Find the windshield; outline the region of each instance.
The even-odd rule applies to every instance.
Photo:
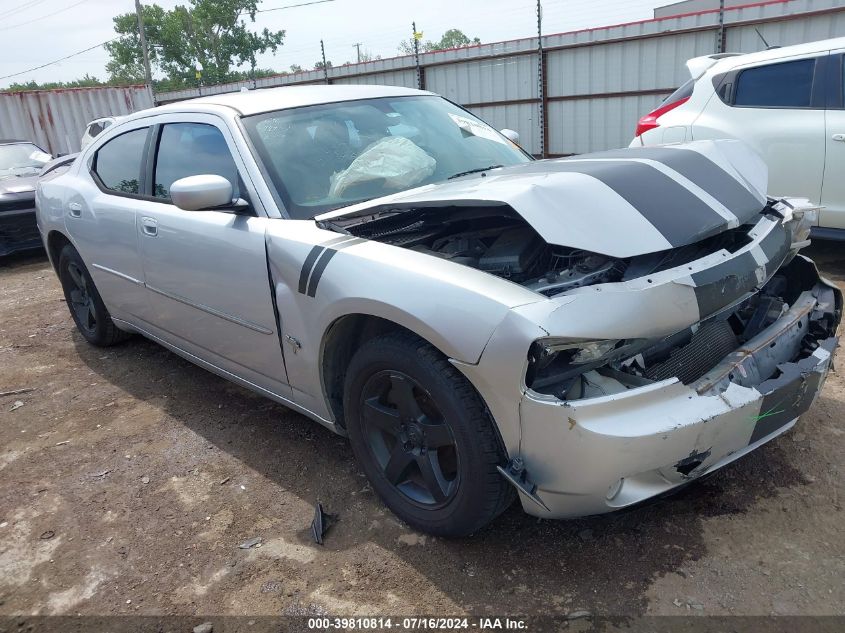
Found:
[[[532,160],[525,153],[494,129],[466,111],[437,96],[369,99],[282,110],[244,118],[244,124],[276,190],[293,219],[307,219],[333,209],[427,184],[444,181],[455,175],[491,167],[512,165]]]
[[[14,176],[28,176],[37,175],[45,164],[52,158],[32,143],[16,143],[14,144],[0,145],[0,178]]]

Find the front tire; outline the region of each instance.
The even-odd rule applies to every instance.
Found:
[[[389,508],[404,521],[418,530],[439,536],[458,537],[473,533],[491,521],[513,501],[514,491],[495,468],[506,461],[492,421],[480,398],[466,378],[435,348],[410,333],[390,333],[367,341],[355,354],[347,371],[344,393],[344,410],[347,429],[354,454],[373,487]]]
[[[72,245],[68,244],[61,251],[59,259],[59,276],[69,310],[78,330],[87,341],[96,346],[105,347],[114,345],[131,336],[116,327],[80,255]]]

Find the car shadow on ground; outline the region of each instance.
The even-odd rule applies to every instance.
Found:
[[[806,484],[787,442],[780,439],[669,497],[611,515],[565,521],[542,521],[524,514],[517,502],[491,525],[472,537],[460,540],[428,539],[426,547],[407,547],[407,528],[381,514],[382,505],[365,484],[354,461],[347,441],[308,419],[196,367],[159,346],[138,337],[109,351],[109,361],[103,361],[102,351],[88,346],[75,331],[73,335],[80,358],[98,375],[142,401],[155,401],[165,414],[309,505],[320,499],[329,512],[339,515],[339,522],[327,536],[327,546],[334,550],[347,550],[372,542],[404,560],[446,595],[472,613],[546,613],[588,606],[608,613],[635,614],[644,612],[647,603],[644,592],[654,579],[680,569],[706,552],[702,523],[705,518],[745,513],[761,497],[777,496],[779,488]],[[306,528],[284,537],[313,546]],[[376,517],[381,517],[378,530],[371,528]],[[303,516],[303,527],[312,517]]]
[[[12,254],[0,257],[0,269],[5,269],[9,270],[33,264],[38,264],[47,260],[47,253],[42,249],[33,249],[28,251],[12,253]]]

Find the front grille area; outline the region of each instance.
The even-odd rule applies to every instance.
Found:
[[[6,211],[10,211],[30,209],[34,209],[34,201],[33,197],[28,199],[9,200],[0,202],[0,214]]]
[[[684,384],[689,384],[700,378],[729,354],[739,348],[739,342],[728,321],[717,321],[703,325],[692,336],[688,343],[671,351],[668,359],[650,366],[645,372],[647,378],[658,381],[676,377]]]
[[[12,245],[40,239],[34,209],[32,213],[17,214],[6,216],[0,212],[0,248],[4,245]],[[29,204],[31,207],[32,203],[30,200]]]

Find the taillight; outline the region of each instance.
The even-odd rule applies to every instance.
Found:
[[[637,125],[634,137],[638,137],[647,131],[660,127],[656,120],[661,116],[687,102],[690,97],[686,97],[673,102],[663,104],[656,109],[640,118]]]

